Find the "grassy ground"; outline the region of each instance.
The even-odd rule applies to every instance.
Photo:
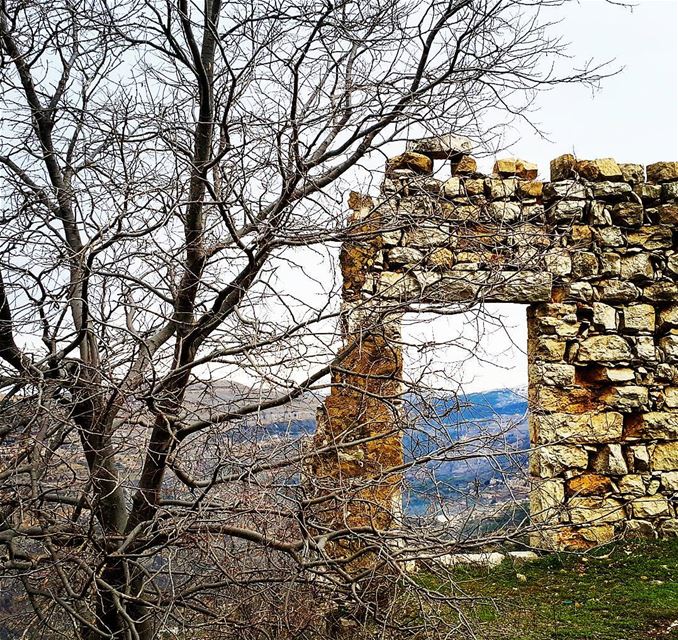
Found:
[[[621,544],[584,556],[554,555],[517,567],[506,561],[498,568],[490,570],[466,569],[456,571],[454,593],[474,597],[474,604],[463,606],[479,638],[483,640],[637,640],[652,638],[678,640],[678,539],[659,542],[649,541]],[[439,589],[448,590],[447,586],[437,585]]]

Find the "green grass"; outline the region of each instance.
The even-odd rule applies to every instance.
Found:
[[[584,556],[558,554],[516,567],[506,560],[500,567],[491,570],[461,569],[454,571],[454,587],[438,583],[430,576],[421,576],[422,580],[439,589],[473,599],[460,605],[479,639],[494,640],[638,640],[650,638],[678,640],[678,625],[669,630],[671,623],[678,622],[678,539],[663,541],[647,541],[621,544],[601,549]],[[519,579],[518,574],[525,576],[526,580]]]

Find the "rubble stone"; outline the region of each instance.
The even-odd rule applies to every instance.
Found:
[[[407,150],[414,153],[426,155],[433,159],[445,159],[453,157],[460,154],[469,154],[473,146],[471,140],[465,137],[452,134],[446,134],[409,141],[407,144]]]
[[[648,182],[666,182],[678,180],[678,162],[657,162],[647,166],[647,178]]]
[[[395,171],[404,169],[411,171],[417,174],[431,174],[433,170],[433,161],[429,156],[414,152],[406,152],[388,160],[386,170],[387,176],[394,175]]]
[[[621,180],[623,177],[621,169],[615,160],[611,158],[604,158],[595,160],[580,160],[576,162],[574,169],[579,175],[587,180],[594,181],[601,181],[608,180],[612,181]]]

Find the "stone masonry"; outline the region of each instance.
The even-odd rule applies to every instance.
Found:
[[[622,535],[678,535],[678,162],[659,162],[646,167],[603,159],[588,161],[564,155],[551,162],[551,182],[537,181],[537,166],[517,159],[497,160],[492,176],[478,174],[469,141],[452,135],[411,142],[406,152],[388,161],[379,200],[351,193],[351,238],[342,248],[344,346],[334,371],[332,392],[319,412],[316,445],[323,448],[312,469],[318,485],[349,497],[340,505],[334,504],[335,515],[351,527],[366,521],[387,528],[398,510],[402,450],[399,423],[402,364],[400,325],[401,314],[426,308],[472,305],[482,301],[527,303],[532,492],[530,502],[535,544],[549,548],[584,549]],[[433,163],[442,160],[450,165],[449,177],[433,178]]]

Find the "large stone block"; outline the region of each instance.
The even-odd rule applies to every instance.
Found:
[[[671,304],[666,307],[659,310],[659,327],[662,331],[673,328],[678,328],[678,304]]]
[[[662,351],[663,352],[667,362],[678,362],[678,334],[670,334],[659,339],[659,346]]]
[[[641,414],[629,416],[626,421],[624,432],[625,438],[633,438],[653,440],[678,440],[678,412],[666,411],[661,412],[656,411]]]
[[[630,505],[633,517],[639,519],[652,519],[658,517],[665,516],[670,514],[669,504],[667,500],[664,496],[656,495],[652,496],[640,497],[632,501]]]
[[[570,154],[564,154],[550,161],[550,177],[551,181],[560,181],[570,179],[573,175],[573,171],[576,164],[576,160],[574,156]]]
[[[588,192],[586,187],[583,183],[573,180],[562,180],[548,183],[544,185],[544,197],[549,200],[559,199],[576,200],[583,200],[587,198]]]
[[[636,304],[625,308],[623,314],[623,327],[625,331],[629,333],[654,332],[655,328],[655,310],[653,306],[646,304]]]
[[[575,444],[609,443],[618,441],[622,438],[623,422],[623,417],[621,413],[610,411],[606,412],[583,414],[556,413],[544,415],[536,415],[532,417],[534,433],[537,442],[545,444],[552,443]]]
[[[600,280],[597,284],[595,289],[600,300],[607,303],[627,303],[635,301],[640,297],[641,293],[640,289],[632,283],[625,280],[615,279],[610,279],[606,280]]]
[[[566,492],[568,496],[603,496],[613,492],[613,485],[610,478],[601,474],[589,473],[586,473],[573,477],[566,482]]]
[[[670,227],[655,225],[648,225],[629,232],[626,235],[629,246],[641,247],[647,250],[670,249],[673,243],[672,236],[672,230]]]
[[[616,335],[605,335],[603,336],[593,336],[582,341],[579,345],[579,349],[577,353],[577,362],[613,362],[626,361],[632,358],[632,354],[628,342],[621,337]]]
[[[416,153],[426,155],[434,159],[447,159],[462,154],[467,154],[471,152],[473,145],[470,139],[466,137],[452,134],[446,134],[410,141],[407,144],[407,150]]]
[[[645,170],[643,165],[628,163],[620,163],[619,166],[621,170],[623,179],[626,182],[634,184],[643,183],[645,180]]]
[[[632,192],[631,185],[621,182],[602,181],[604,182],[591,183],[589,186],[594,197],[605,199],[612,201],[618,200],[627,196]]]
[[[528,351],[534,359],[543,360],[549,362],[555,362],[563,360],[567,342],[551,338],[539,338],[528,343]]]
[[[658,443],[651,448],[650,453],[650,460],[652,471],[678,471],[678,441],[672,442],[662,442]],[[674,431],[672,438],[678,438]]]
[[[547,445],[536,448],[530,452],[530,473],[535,476],[543,478],[553,477],[561,474],[568,470],[581,469],[586,469],[588,465],[588,454],[583,448],[573,445]]]
[[[539,482],[534,486],[530,492],[529,498],[530,506],[530,513],[533,520],[537,522],[550,522],[557,521],[562,510],[565,497],[565,487],[564,480],[560,479],[548,479]]]
[[[647,387],[629,385],[623,386],[609,387],[602,392],[600,396],[601,400],[608,406],[623,413],[628,413],[639,409],[647,404],[649,395]]]
[[[661,484],[662,488],[666,491],[673,492],[678,492],[678,471],[669,471],[661,474]]]
[[[672,162],[659,162],[647,165],[647,178],[648,182],[666,182],[678,180],[678,162]]]
[[[409,151],[389,159],[386,165],[386,175],[389,176],[397,175],[398,170],[407,170],[417,174],[431,174],[433,170],[433,162],[430,156],[419,153]]]
[[[611,158],[604,158],[593,160],[578,160],[573,168],[579,175],[587,180],[594,181],[602,181],[606,180],[615,181],[623,179],[622,170],[615,160]]]
[[[621,257],[621,277],[625,279],[634,280],[643,280],[652,279],[654,275],[654,270],[650,255],[646,253],[639,253],[635,254],[627,255]]]
[[[633,203],[623,202],[615,205],[611,208],[612,221],[616,224],[626,227],[638,227],[643,224],[644,216],[643,206],[638,203]]]
[[[598,473],[603,474],[607,474],[617,476],[623,476],[627,474],[628,470],[626,462],[622,452],[621,445],[613,443],[599,448],[592,457],[591,468]]]
[[[604,303],[594,302],[592,306],[593,310],[593,322],[596,327],[608,331],[614,331],[617,327],[617,312],[615,308]]]
[[[612,498],[588,497],[572,497],[568,502],[568,511],[571,522],[575,524],[590,524],[611,523],[620,522],[626,518],[623,502]]]

